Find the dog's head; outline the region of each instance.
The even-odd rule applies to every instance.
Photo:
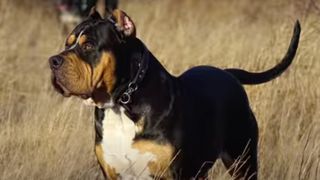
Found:
[[[81,97],[86,99],[94,96],[101,101],[107,102],[111,94],[114,90],[117,79],[116,71],[122,63],[115,56],[115,51],[118,47],[123,46],[124,42],[131,38],[135,38],[135,25],[127,14],[120,10],[115,9],[104,18],[101,17],[99,13],[95,11],[90,15],[88,19],[79,24],[66,39],[65,50],[49,59],[50,67],[52,71],[52,81],[53,85],[57,91],[66,97],[73,95]]]

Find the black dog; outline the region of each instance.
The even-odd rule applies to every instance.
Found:
[[[287,69],[295,56],[298,45],[300,33],[300,24],[296,23],[290,46],[286,55],[280,63],[270,70],[260,73],[253,73],[238,69],[229,69],[223,70],[209,66],[200,66],[192,68],[178,77],[171,76],[140,40],[135,35],[135,27],[131,19],[123,12],[119,10],[113,10],[105,20],[96,12],[75,28],[67,40],[65,50],[58,55],[51,57],[49,60],[52,71],[52,82],[57,91],[66,97],[73,95],[78,96],[93,103],[96,107],[95,112],[96,122],[96,153],[100,164],[105,174],[110,179],[127,178],[144,179],[158,178],[163,179],[179,179],[202,178],[206,177],[208,169],[212,167],[217,158],[221,158],[226,168],[230,169],[230,174],[237,178],[252,179],[257,179],[257,152],[258,130],[256,121],[249,104],[247,96],[242,84],[257,84],[266,82],[278,76]]]

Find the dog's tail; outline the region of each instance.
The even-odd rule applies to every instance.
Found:
[[[290,45],[285,56],[284,57],[281,62],[272,68],[266,71],[257,73],[245,71],[246,70],[236,69],[225,69],[226,71],[230,73],[240,81],[240,83],[250,85],[259,84],[267,82],[279,76],[280,75],[289,67],[293,60],[295,56],[298,47],[301,29],[299,21],[297,19],[294,29],[293,35],[291,40]]]

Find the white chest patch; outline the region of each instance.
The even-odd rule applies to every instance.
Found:
[[[103,133],[102,146],[104,154],[103,154],[105,162],[110,166],[115,169],[116,172],[120,174],[120,178],[125,180],[130,179],[152,179],[150,176],[150,172],[147,164],[155,159],[155,155],[148,153],[141,153],[136,149],[132,148],[133,139],[136,133],[139,129],[134,123],[134,122],[127,117],[124,112],[124,109],[121,109],[119,113],[115,113],[112,109],[106,109],[104,119],[102,123],[103,125]]]

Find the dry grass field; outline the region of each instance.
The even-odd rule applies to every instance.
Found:
[[[238,67],[252,71],[260,71],[268,69],[280,61],[285,52],[290,40],[295,19],[299,18],[302,26],[301,40],[296,58],[288,71],[274,81],[258,86],[246,86],[250,101],[258,121],[260,131],[259,150],[259,179],[278,180],[282,179],[293,180],[320,179],[320,8],[320,0],[270,0],[266,1],[232,0],[122,0],[119,6],[128,13],[136,23],[138,35],[171,73],[178,75],[194,65],[207,64],[223,68],[230,67]],[[0,176],[0,180],[31,179],[103,179],[94,155],[94,130],[92,114],[92,108],[86,106],[76,98],[64,99],[53,90],[50,81],[50,74],[47,58],[62,49],[65,37],[49,1],[33,0],[0,0]],[[211,179],[231,179],[219,161],[210,175]]]

